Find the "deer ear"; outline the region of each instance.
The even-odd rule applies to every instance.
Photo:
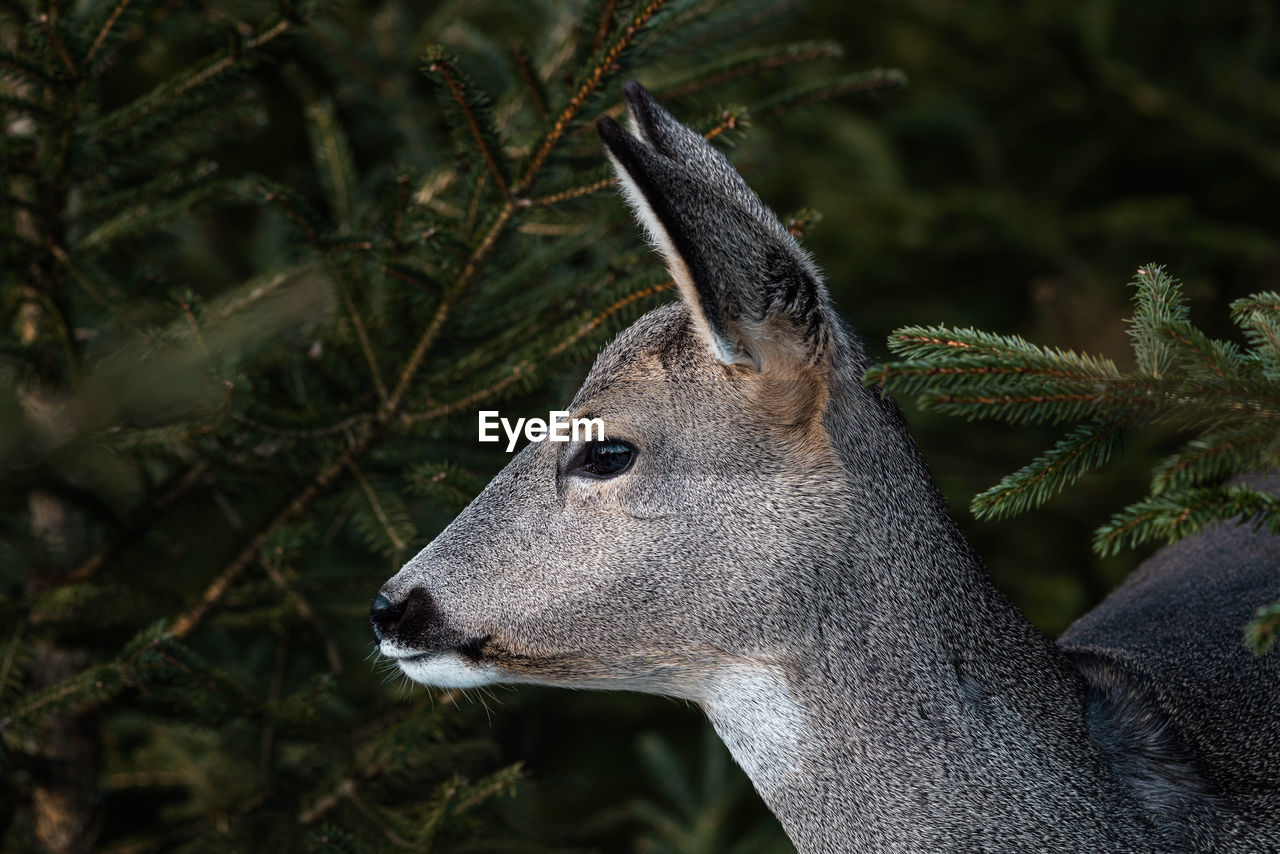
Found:
[[[623,85],[634,136],[606,115],[597,126],[629,204],[654,245],[660,250],[687,306],[713,353],[725,364],[748,364],[764,372],[775,368],[819,366],[829,358],[832,330],[830,300],[815,264],[778,219],[751,190],[725,157],[700,135],[677,121],[635,81]]]

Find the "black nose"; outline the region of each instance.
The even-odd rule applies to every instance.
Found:
[[[384,595],[380,593],[374,600],[370,610],[370,623],[375,637],[379,642],[389,633],[394,630],[404,612],[408,599],[404,599],[398,604],[394,604]]]

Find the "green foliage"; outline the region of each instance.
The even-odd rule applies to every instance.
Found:
[[[778,826],[769,821],[744,826],[734,815],[740,811],[744,787],[750,784],[734,767],[728,751],[711,729],[703,732],[701,749],[692,769],[668,741],[654,733],[646,733],[638,741],[639,762],[655,788],[663,796],[661,801],[637,800],[629,808],[644,828],[636,850],[658,854],[760,854],[790,849]]]
[[[566,371],[579,371],[606,337],[667,296],[670,284],[635,244],[633,223],[614,195],[592,126],[603,111],[619,112],[620,81],[640,73],[720,143],[740,138],[762,103],[768,115],[822,97],[901,86],[894,71],[771,87],[782,93],[723,107],[720,87],[768,73],[771,84],[840,55],[834,43],[752,44],[780,14],[771,3],[356,4],[350,7],[260,0],[195,6],[121,1],[71,4],[6,3],[0,21],[0,112],[4,113],[0,318],[0,615],[0,743],[4,848],[58,847],[54,831],[104,850],[549,850],[540,839],[520,843],[518,795],[526,775],[447,694],[404,700],[401,679],[380,684],[368,663],[367,605],[381,583],[479,490],[498,459],[472,451],[476,408],[543,403]],[[746,791],[709,792],[709,815]],[[81,790],[59,790],[49,780],[84,779]]]
[[[1188,305],[1179,282],[1158,265],[1147,265],[1136,272],[1135,314],[1128,324],[1136,368],[1123,373],[1104,358],[1039,347],[1018,338],[962,329],[908,327],[893,332],[889,348],[904,359],[873,368],[865,381],[916,395],[920,406],[972,419],[997,419],[1012,422],[1081,422],[1053,448],[973,499],[971,508],[980,519],[1011,516],[1039,506],[1104,463],[1122,447],[1122,432],[1143,427],[1174,428],[1192,435],[1154,468],[1148,497],[1126,507],[1096,532],[1095,549],[1105,555],[1156,541],[1173,542],[1214,523],[1241,521],[1280,533],[1280,500],[1253,487],[1225,482],[1232,475],[1275,470],[1280,464],[1280,385],[1275,381],[1274,293],[1261,293],[1232,303],[1232,316],[1249,341],[1249,348],[1209,336],[1190,323]],[[1249,631],[1256,649],[1269,648],[1274,614],[1265,609]]]

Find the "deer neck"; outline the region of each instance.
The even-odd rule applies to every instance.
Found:
[[[796,613],[797,642],[786,650],[728,670],[707,689],[703,705],[712,724],[802,852],[1002,850],[1139,850],[1133,814],[1114,814],[1128,803],[1093,746],[1086,723],[1083,679],[1062,651],[1034,628],[992,585],[985,569],[959,531],[904,430],[900,453],[879,457],[890,479],[877,487],[886,516],[856,521],[857,534],[835,566],[821,567],[822,593]]]

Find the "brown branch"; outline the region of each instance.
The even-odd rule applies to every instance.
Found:
[[[309,601],[295,588],[274,561],[264,554],[260,554],[260,561],[269,578],[281,591],[287,600],[304,619],[310,622],[322,642],[326,658],[333,673],[337,674],[342,671],[341,660],[335,643]]]
[[[326,244],[309,219],[284,196],[279,193],[260,187],[267,201],[277,205],[304,228],[309,241],[321,256],[338,286],[343,298],[344,307],[351,320],[364,358],[376,391],[381,401],[387,400],[387,390],[368,335],[366,327],[356,305],[348,284],[339,266],[330,253],[331,249],[343,247]],[[362,241],[357,244],[357,249],[364,250],[372,249],[372,243]]]
[[[538,86],[529,63],[529,58],[523,49],[517,47],[514,51],[514,58],[517,70],[540,116],[545,117],[549,114],[549,109]]]
[[[137,121],[223,73],[240,61],[249,53],[271,42],[289,30],[295,23],[286,17],[266,30],[244,42],[241,50],[213,62],[159,97],[145,102],[132,113],[127,106],[109,117],[100,130],[104,133],[109,133],[118,129],[126,120]]]
[[[505,376],[485,387],[456,400],[443,403],[424,411],[403,414],[400,420],[407,424],[419,423],[448,415],[502,391],[527,374],[533,363],[526,359],[513,366]],[[621,298],[581,325],[577,330],[546,353],[544,358],[554,358],[597,328],[611,316],[636,301],[672,288],[675,282],[669,281],[643,288]]]
[[[390,842],[399,847],[412,850],[425,851],[429,849],[403,838],[374,810],[366,804],[353,787],[345,796],[362,814],[379,828]]]
[[[261,422],[235,411],[231,411],[228,416],[242,424],[271,435],[298,440],[305,439],[321,438],[344,432],[360,425],[374,422],[378,416],[367,413],[362,413],[348,417],[328,427],[316,428],[283,428]]]
[[[385,762],[377,761],[365,766],[358,774],[346,777],[341,781],[327,794],[318,799],[313,805],[300,813],[298,817],[298,822],[305,825],[313,823],[333,809],[341,802],[354,794],[357,786],[379,776],[385,769]]]
[[[266,525],[259,531],[207,588],[197,603],[175,621],[170,633],[176,638],[183,638],[191,632],[225,594],[234,580],[254,561],[272,534],[306,508],[345,470],[348,464],[372,445],[378,433],[370,431],[337,459],[328,464]]]
[[[487,178],[482,174],[477,177],[472,195],[467,212],[466,229],[468,234],[472,233],[475,227],[476,219],[479,213],[480,203]]]
[[[972,404],[995,405],[1010,405],[1070,402],[1090,402],[1099,400],[1099,394],[1054,394],[1052,395],[1037,395],[1015,396],[1011,395],[997,396],[975,396],[967,397],[944,395],[931,399],[930,403],[936,404],[959,405]]]
[[[400,175],[397,179],[397,195],[394,210],[392,229],[392,239],[398,248],[403,244],[403,223],[408,201],[411,184],[410,178],[406,175]]]
[[[417,275],[413,272],[400,267],[395,267],[388,265],[384,265],[379,269],[382,274],[404,281],[419,287],[438,297],[442,292],[438,285]]]
[[[509,200],[500,210],[497,217],[471,255],[456,281],[438,307],[427,328],[415,346],[403,368],[396,386],[384,407],[389,416],[398,410],[427,353],[441,330],[455,299],[477,273],[481,264],[495,245],[503,230],[515,212],[516,204]]]
[[[577,330],[554,347],[547,354],[547,358],[555,357],[593,331],[611,316],[636,301],[667,290],[674,287],[674,282],[670,280],[662,283],[646,287],[626,295],[622,297],[580,326]]]
[[[41,14],[35,19],[35,23],[45,34],[68,73],[73,80],[79,78],[79,73],[53,23],[48,14]]]
[[[446,85],[453,99],[465,117],[468,128],[499,190],[505,199],[509,194],[509,188],[504,178],[495,153],[491,151],[486,142],[478,120],[469,101],[465,97],[464,86],[451,74],[452,64],[443,58],[438,58],[428,65],[426,71],[438,74]]]
[[[386,760],[381,757],[368,763],[364,767],[339,781],[328,793],[320,797],[308,808],[299,813],[298,822],[305,825],[316,822],[343,801],[354,794],[357,787],[378,777],[386,768]],[[368,732],[384,730],[388,725],[401,719],[413,710],[403,708],[384,718],[374,721],[357,733],[353,740],[357,743],[363,742]],[[460,691],[455,690],[441,692],[437,699],[442,703],[451,702],[455,705]]]
[[[343,297],[344,305],[355,329],[360,346],[380,401],[386,401],[388,392],[376,359],[365,325],[356,305],[346,280],[338,266],[325,251],[324,256],[338,284]]]
[[[841,56],[842,52],[839,46],[834,44],[819,44],[807,50],[781,54],[748,62],[726,69],[719,73],[695,79],[668,89],[659,90],[657,94],[666,99],[675,99],[742,77],[751,75],[761,71],[797,64],[813,60]]]
[[[592,46],[591,55],[594,56],[602,49],[610,28],[613,22],[613,17],[617,7],[617,0],[608,0],[603,10],[594,40]]]
[[[85,58],[86,63],[92,63],[95,57],[121,16],[129,5],[132,0],[120,0],[117,4],[93,42]]]
[[[115,538],[77,566],[67,577],[67,582],[78,582],[86,580],[146,532],[158,517],[204,480],[208,468],[202,463],[194,466],[178,478],[153,501],[132,517]]]
[[[353,459],[348,462],[347,466],[363,492],[384,531],[398,552],[402,552],[408,545],[395,531],[394,527],[375,491]]]
[[[541,170],[552,150],[576,117],[588,98],[598,87],[606,75],[610,71],[641,29],[664,4],[666,0],[651,0],[635,16],[614,45],[595,67],[561,113],[537,149],[516,190],[516,195],[523,195]]]
[[[592,194],[616,185],[618,180],[615,175],[600,180],[545,196],[525,200],[524,204],[531,206],[548,206]]]

